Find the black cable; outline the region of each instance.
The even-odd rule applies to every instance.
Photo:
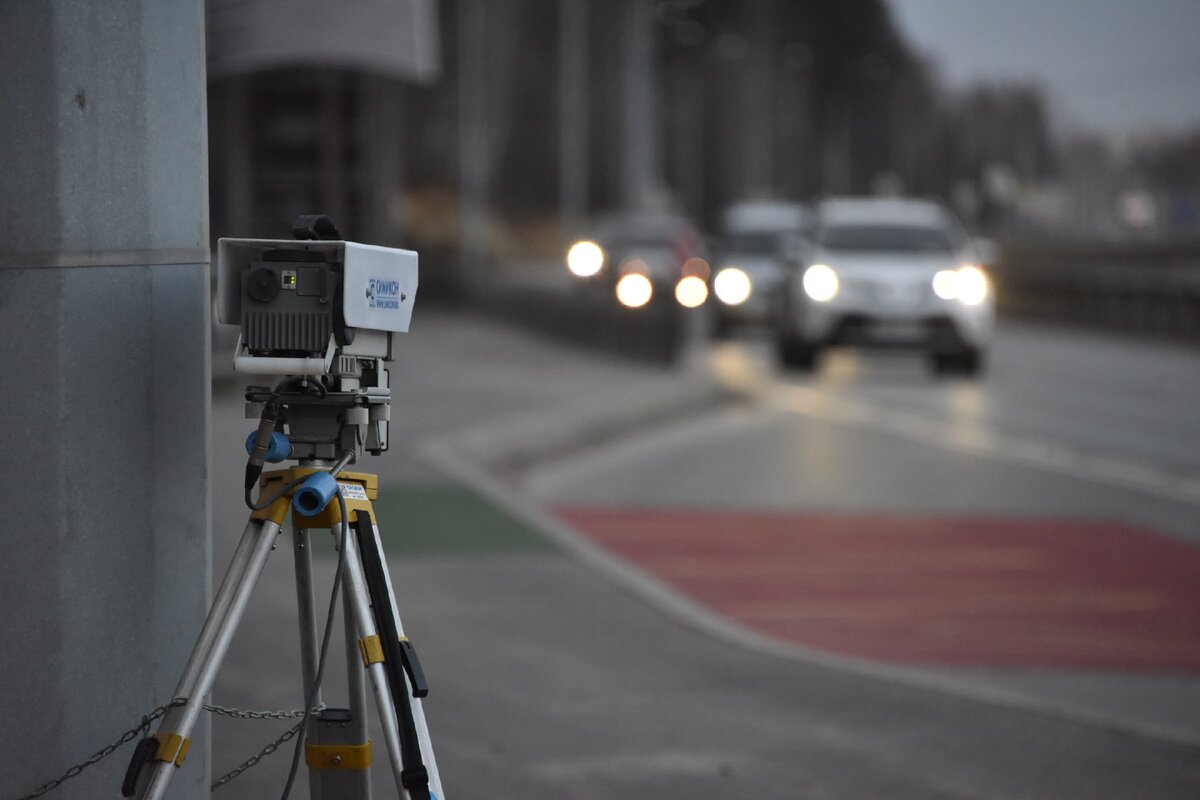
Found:
[[[263,405],[258,427],[255,433],[248,453],[249,457],[246,465],[244,486],[247,493],[251,491],[262,472],[282,410],[282,403],[278,393],[273,393]]]
[[[300,758],[307,736],[307,726],[322,682],[331,636],[338,595],[340,588],[350,527],[345,499],[339,486],[337,497],[342,525],[338,562],[335,574],[325,629],[319,656],[317,672],[312,686],[306,699],[304,716],[301,722],[301,733],[296,738],[296,744],[286,785],[281,800],[287,800],[298,772]]]
[[[252,510],[257,511],[262,510],[270,506],[291,492],[298,486],[304,482],[309,476],[305,475],[286,484],[278,491],[267,500],[253,501],[251,495],[251,489],[245,490],[245,501],[247,506]]]

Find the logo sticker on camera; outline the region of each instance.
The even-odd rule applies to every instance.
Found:
[[[407,299],[406,294],[401,290],[399,281],[370,278],[368,284],[365,295],[368,301],[368,307],[372,309],[395,310],[399,308],[401,302]]]

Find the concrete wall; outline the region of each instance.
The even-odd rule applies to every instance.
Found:
[[[118,3],[0,0],[0,297],[0,507],[0,711],[0,797],[20,797],[114,740],[146,712],[169,699],[205,611],[210,583],[208,448],[210,400],[203,0],[130,0]],[[131,745],[50,794],[53,798],[117,797]],[[207,797],[207,725],[200,727],[188,763],[172,787],[173,798]]]

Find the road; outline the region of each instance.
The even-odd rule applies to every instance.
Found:
[[[1046,558],[1047,552],[1010,536],[1070,521],[1054,563],[1072,563],[1092,537],[1125,549],[1149,536],[1157,556],[1136,573],[1164,564],[1162,542],[1194,557],[1196,460],[1189,452],[1200,360],[1194,352],[1016,327],[1002,330],[991,376],[981,384],[933,381],[908,359],[837,357],[817,379],[778,375],[761,345],[732,342],[703,357],[745,399],[730,407],[690,406],[674,420],[535,462],[501,480],[466,463],[414,457],[432,445],[480,441],[480,428],[524,440],[585,396],[626,404],[653,392],[665,376],[470,320],[433,317],[414,330],[398,369],[398,448],[380,461],[382,525],[405,530],[386,542],[407,632],[418,645],[433,689],[426,705],[448,798],[608,798],[1193,798],[1200,794],[1200,696],[1188,658],[1199,638],[1186,625],[1149,638],[1161,664],[1132,666],[1120,659],[1140,649],[1105,639],[1112,663],[1084,664],[1089,609],[1067,605],[1051,630],[1077,633],[1050,670],[1036,660],[1047,653],[1025,642],[1023,664],[1000,663],[975,634],[929,658],[928,641],[896,634],[878,651],[862,650],[871,619],[900,604],[898,632],[977,630],[974,616],[939,617],[944,592],[924,597],[878,564],[974,578],[970,533],[984,538],[989,553]],[[296,706],[294,595],[286,552],[272,560],[217,683],[214,701],[244,708]],[[780,546],[781,537],[803,544],[805,558],[779,558],[769,567],[786,578],[806,563],[810,543],[825,541],[818,572],[848,580],[845,598],[748,595],[765,567],[744,559],[747,551]],[[214,398],[214,496],[237,498],[239,432],[236,392]],[[846,523],[857,538],[941,537],[929,553],[951,562],[923,564],[893,547],[865,569],[831,543]],[[213,769],[220,774],[277,733],[281,724],[216,722]],[[1165,580],[1161,586],[1103,584],[1093,589],[1116,607],[1115,629],[1126,633],[1148,591],[1163,589],[1165,603],[1196,598]],[[988,585],[1005,603],[999,623],[1028,622],[1029,606],[1052,590],[1044,581]],[[229,796],[278,794],[287,760],[277,754],[239,780]],[[682,529],[691,558],[682,572],[642,545]],[[218,572],[242,513],[232,501],[216,504]],[[759,546],[728,553],[717,521]],[[332,659],[327,697],[336,704],[344,668],[341,656]],[[824,631],[817,641],[788,623],[798,614]],[[712,594],[735,567],[743,578],[737,591]],[[643,532],[623,542],[604,515],[629,514],[616,531]],[[389,796],[386,771],[375,770],[376,796]],[[1102,434],[1121,419],[1141,433]],[[437,532],[417,542],[407,532],[424,528]],[[680,555],[678,540],[656,554]]]
[[[600,543],[725,618],[799,647],[793,653],[821,663],[828,652],[848,656],[847,668],[901,680],[909,678],[967,696],[1000,697],[1020,706],[1179,741],[1200,742],[1200,548],[1200,457],[1192,444],[1200,439],[1200,355],[1191,349],[1010,323],[1001,327],[989,376],[983,381],[933,380],[911,355],[833,353],[818,377],[780,374],[763,341],[721,345],[710,355],[716,371],[748,402],[550,464],[526,476],[525,491]],[[1092,796],[1154,796],[1111,789]]]

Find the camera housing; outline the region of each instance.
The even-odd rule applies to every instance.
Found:
[[[222,238],[218,242],[218,321],[240,326],[241,332],[234,364],[236,372],[254,374],[318,376],[337,373],[336,357],[391,359],[393,334],[408,331],[418,283],[418,261],[416,252],[344,241],[308,241]]]
[[[377,454],[387,449],[390,391],[387,363],[392,360],[394,335],[408,331],[418,284],[416,252],[339,240],[285,240],[222,238],[217,242],[218,321],[240,327],[233,365],[237,373],[285,378],[277,387],[252,386],[247,388],[247,416],[255,416],[271,396],[282,397],[285,408],[283,423],[297,458],[330,459],[349,449]]]

